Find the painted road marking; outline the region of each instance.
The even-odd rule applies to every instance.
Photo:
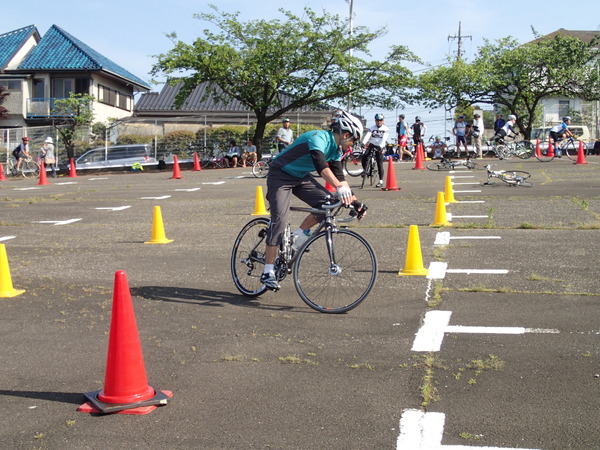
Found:
[[[458,183],[452,182],[452,185],[472,185],[479,184],[479,182],[474,180],[475,181],[469,182],[462,182]]]
[[[473,178],[476,176],[472,175],[465,176],[459,175],[461,176],[456,175],[458,176],[453,176],[451,177],[452,179],[457,178],[455,179],[464,178]]]
[[[196,187],[198,188],[182,189],[175,189],[175,191],[181,191],[192,192],[197,191],[201,189],[200,187]]]
[[[97,177],[93,178],[88,179],[92,181],[99,180],[104,180],[109,178],[106,177]]]
[[[5,237],[0,237],[0,242],[3,241],[4,241],[16,238],[16,236],[3,236]]]
[[[141,199],[156,200],[160,200],[167,199],[171,197],[171,195],[163,195],[165,196],[155,197],[141,197]]]
[[[452,221],[453,218],[488,218],[488,215],[454,215],[451,213],[447,213],[447,219],[448,221]]]
[[[458,201],[455,203],[466,203],[464,204],[473,203],[471,204],[480,203],[485,203],[485,200],[475,200],[471,201]]]
[[[68,182],[64,182],[54,183],[57,185],[64,185],[77,184],[77,182],[70,181]]]
[[[121,211],[129,208],[132,206],[123,206],[119,207],[98,207],[94,209],[100,210],[119,211]]]
[[[204,182],[201,184],[208,185],[218,185],[223,184],[226,182],[224,181],[221,181],[217,182]]]
[[[397,450],[430,450],[434,449],[467,450],[477,449],[496,450],[506,449],[501,447],[485,447],[453,445],[441,445],[445,423],[445,414],[438,412],[426,412],[414,409],[406,409],[402,414],[399,425],[400,433],[397,439],[396,446]],[[535,450],[533,449],[523,449],[526,450]]]
[[[25,191],[26,190],[32,190],[41,189],[38,187],[29,187],[25,188],[16,188],[15,190]]]
[[[483,192],[480,190],[454,190],[454,193],[478,193]]]
[[[435,261],[430,263],[429,268],[429,272],[426,278],[435,279],[441,279],[445,278],[445,275],[449,273],[458,274],[507,274],[509,270],[503,269],[448,269],[448,263]]]
[[[430,311],[426,313],[423,324],[416,334],[411,351],[428,352],[436,352],[440,350],[444,337],[446,333],[481,334],[503,334],[520,335],[529,333],[540,334],[557,334],[561,331],[554,329],[548,329],[517,327],[495,327],[473,326],[450,326],[449,323],[452,311]]]
[[[507,274],[509,270],[503,269],[448,269],[447,268],[446,273],[456,273],[461,274],[459,273],[470,274]]]
[[[61,221],[42,221],[32,222],[34,223],[47,224],[62,225],[66,225],[72,223],[83,220],[80,218],[75,218],[77,219],[72,219]]]
[[[449,232],[438,232],[434,241],[434,245],[449,245],[450,240],[467,240],[474,239],[472,240],[483,239],[501,239],[501,236],[451,236]]]

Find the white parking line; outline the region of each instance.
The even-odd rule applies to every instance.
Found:
[[[488,215],[454,215],[450,213],[447,213],[447,219],[448,221],[452,221],[453,218],[488,218]]]
[[[480,190],[454,190],[454,193],[478,193],[483,192]]]
[[[16,238],[16,236],[2,236],[4,237],[0,237],[0,242],[3,241],[5,241]]]
[[[100,210],[119,211],[121,211],[129,208],[132,206],[122,206],[118,207],[98,207],[94,209]]]
[[[139,199],[152,200],[160,200],[167,199],[171,197],[171,195],[163,195],[165,196],[155,197],[142,197]]]
[[[441,445],[445,423],[445,414],[438,412],[426,412],[414,409],[406,409],[402,414],[399,425],[400,433],[397,439],[396,446],[398,450],[435,450],[439,449],[464,450],[480,449],[493,450],[500,450],[506,448],[500,447],[484,447],[453,445]],[[523,449],[526,450],[534,450],[532,449]]]
[[[198,188],[182,189],[175,189],[175,191],[179,191],[192,192],[197,191],[201,189],[200,187],[196,187]]]
[[[32,222],[34,223],[47,224],[60,225],[66,225],[72,223],[83,220],[80,218],[76,218],[78,219],[72,219],[61,221],[42,221]]]
[[[469,240],[474,239],[472,240],[483,239],[501,239],[501,236],[451,236],[449,232],[438,232],[434,241],[434,245],[449,245],[451,240]]]

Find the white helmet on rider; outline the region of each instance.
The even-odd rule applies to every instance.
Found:
[[[362,123],[358,118],[350,114],[345,111],[339,111],[337,118],[335,122],[332,127],[334,131],[346,132],[350,133],[355,140],[360,141],[364,131]]]
[[[508,116],[508,119],[509,121],[514,120],[516,121],[517,117],[516,116],[511,114],[511,115]]]

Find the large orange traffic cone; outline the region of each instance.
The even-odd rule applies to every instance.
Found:
[[[449,226],[452,224],[447,221],[447,215],[445,205],[445,200],[443,192],[438,192],[437,196],[436,209],[434,221],[431,225],[432,227]]]
[[[386,184],[384,188],[382,188],[382,190],[387,191],[395,191],[400,190],[400,189],[397,185],[393,164],[393,159],[391,155],[388,159],[388,170],[386,180]]]
[[[102,390],[92,392],[84,394],[89,401],[81,406],[77,411],[94,413],[146,414],[167,403],[168,398],[172,396],[171,391],[157,391],[148,384],[141,347],[130,293],[125,272],[117,271],[115,275],[112,310],[104,386]]]
[[[160,206],[155,206],[153,214],[153,223],[151,240],[143,243],[148,244],[164,244],[169,243],[174,241],[171,239],[167,239],[165,234]]]
[[[44,162],[42,160],[40,167],[39,180],[38,185],[50,185],[52,184],[47,181],[47,176]]]
[[[547,156],[552,158],[555,156],[554,149],[552,142],[552,138],[548,138],[548,143]]]
[[[541,158],[540,142],[539,138],[537,138],[536,141],[535,151],[535,155],[537,158]]]
[[[398,273],[401,275],[408,275],[419,276],[428,275],[428,270],[424,268],[423,263],[418,228],[416,225],[411,225],[409,229],[409,233],[405,265],[404,269]]]
[[[76,173],[76,166],[75,162],[73,158],[70,158],[69,170],[69,174],[68,177],[78,177]]]
[[[425,168],[423,164],[423,157],[422,148],[420,144],[420,142],[416,149],[415,168],[414,166],[413,170],[425,170]]]
[[[446,204],[447,203],[455,203],[459,202],[455,199],[453,192],[452,182],[450,176],[446,176],[445,189],[444,195]]]
[[[181,176],[179,164],[177,155],[174,155],[173,170],[173,176],[169,179],[182,179],[183,177]]]
[[[5,178],[3,166],[0,162],[0,181],[6,181],[6,176]]]
[[[18,290],[13,288],[9,265],[7,256],[5,246],[4,244],[0,244],[0,298],[9,298],[14,297],[21,294],[25,292],[25,290]]]
[[[194,157],[193,161],[194,165],[193,167],[193,171],[200,171],[202,170],[201,167],[199,160],[198,153],[196,152],[194,152]]]
[[[269,213],[266,209],[263,195],[262,186],[257,186],[256,188],[255,199],[255,207],[254,212],[250,214],[252,215],[269,215]]]
[[[588,164],[585,157],[585,154],[583,146],[583,143],[580,139],[579,143],[577,159],[575,164]]]

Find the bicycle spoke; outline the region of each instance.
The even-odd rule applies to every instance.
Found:
[[[239,234],[234,244],[231,257],[231,271],[234,283],[239,291],[244,295],[254,297],[260,295],[266,291],[266,287],[260,282],[260,277],[264,269],[264,258],[266,246],[266,234],[269,224],[269,220],[265,218],[258,218],[249,222],[242,230]]]
[[[332,234],[333,245],[334,265],[331,264],[327,242],[327,232],[320,233],[307,242],[306,246],[298,258],[294,266],[294,281],[298,292],[302,299],[312,308],[318,311],[328,313],[341,313],[351,310],[364,300],[374,285],[377,274],[377,265],[374,252],[366,240],[356,233],[350,230],[338,230]]]

